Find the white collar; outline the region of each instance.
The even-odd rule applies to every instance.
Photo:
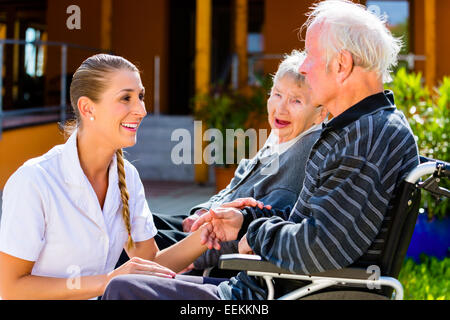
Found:
[[[276,153],[279,155],[283,154],[285,152],[304,136],[314,131],[322,129],[322,124],[318,124],[312,126],[308,129],[304,131],[294,138],[288,141],[282,143],[278,143],[278,137],[272,130],[261,151],[260,157],[270,156]]]
[[[71,135],[63,147],[62,154],[62,159],[64,167],[62,171],[63,173],[65,182],[71,184],[83,187],[88,180],[84,172],[81,167],[80,161],[78,156],[77,141],[77,129]],[[109,168],[109,184],[114,183],[112,184],[118,185],[117,161],[116,154],[114,154],[111,162]]]

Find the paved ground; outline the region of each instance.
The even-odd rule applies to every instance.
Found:
[[[204,186],[200,186],[194,183],[184,182],[156,181],[152,181],[144,180],[143,182],[148,203],[151,211],[166,214],[178,214],[187,213],[191,207],[207,200],[215,193],[215,186],[211,185]],[[0,189],[0,218],[1,216],[1,198],[2,192]]]
[[[195,205],[203,202],[209,199],[213,195],[215,194],[215,186],[212,185],[202,186],[192,183],[185,182],[151,181],[143,181],[148,203],[151,211],[166,214],[181,214],[186,213]]]

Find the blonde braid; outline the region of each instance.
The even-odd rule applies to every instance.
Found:
[[[119,187],[121,195],[122,205],[122,214],[123,218],[128,234],[127,248],[130,249],[135,246],[134,242],[131,236],[131,230],[130,215],[128,202],[129,198],[129,194],[127,189],[125,177],[124,161],[122,148],[116,151],[117,161],[118,175]]]

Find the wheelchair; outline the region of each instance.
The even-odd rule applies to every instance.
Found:
[[[450,175],[450,164],[445,162],[424,157],[420,157],[420,164],[409,173],[401,183],[392,204],[385,217],[379,233],[367,251],[353,264],[343,269],[331,270],[314,274],[299,274],[280,268],[256,255],[229,254],[220,256],[219,268],[225,270],[237,270],[244,271],[250,276],[255,276],[266,286],[268,293],[267,299],[290,300],[302,299],[307,300],[384,300],[390,299],[402,300],[404,295],[402,285],[397,279],[408,249],[414,229],[419,210],[422,189],[427,191],[438,197],[450,197],[450,191],[438,185],[444,179],[448,179]],[[426,180],[422,181],[423,176],[429,176]]]

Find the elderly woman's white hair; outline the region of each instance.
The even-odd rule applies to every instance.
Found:
[[[320,41],[322,48],[326,50],[326,58],[327,66],[335,54],[345,50],[351,53],[355,64],[367,70],[376,71],[381,77],[383,82],[388,82],[392,80],[390,74],[393,67],[397,65],[398,57],[402,44],[401,40],[392,36],[391,32],[386,28],[386,21],[384,17],[379,17],[369,11],[363,6],[347,0],[327,0],[314,4],[306,22],[302,28],[309,27],[315,24],[323,24],[324,28],[321,33]]]
[[[303,75],[299,73],[299,68],[303,63],[306,57],[306,55],[303,51],[293,50],[290,54],[286,54],[283,59],[280,63],[278,67],[277,71],[273,77],[273,82],[274,84],[280,79],[287,75],[291,76],[295,80],[299,86],[304,84],[305,79]]]

